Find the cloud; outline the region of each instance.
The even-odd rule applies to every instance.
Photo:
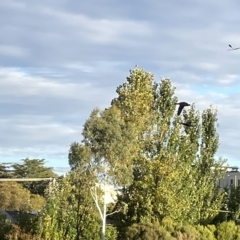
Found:
[[[77,29],[82,30],[77,33],[79,37],[83,38],[87,41],[98,44],[109,44],[116,43],[118,44],[120,39],[127,45],[130,36],[136,37],[140,37],[146,34],[151,34],[151,27],[146,23],[141,21],[137,22],[129,20],[119,19],[108,20],[108,19],[91,18],[87,16],[82,14],[78,14],[68,13],[62,11],[58,11],[48,8],[43,8],[42,10],[43,14],[50,16],[55,20],[66,26],[68,26],[76,30]]]
[[[112,98],[113,94],[109,94],[109,90],[100,86],[96,86],[88,82],[60,82],[43,77],[34,76],[15,69],[8,68],[0,70],[0,105],[1,109],[0,116],[0,147],[0,158],[11,157],[24,158],[30,154],[42,158],[52,158],[61,156],[65,156],[65,162],[67,162],[67,154],[70,143],[81,139],[81,126],[84,122],[94,107],[104,108]]]
[[[28,8],[15,10],[9,9],[6,4],[0,11],[4,16],[4,20],[8,22],[9,27],[4,27],[2,34],[3,38],[2,41],[4,45],[10,42],[19,46],[19,47],[28,49],[29,56],[19,61],[15,65],[25,67],[30,65],[34,66],[51,67],[56,67],[60,64],[79,61],[79,59],[92,61],[92,56],[95,55],[95,60],[104,61],[108,61],[121,50],[123,45],[127,48],[132,45],[138,45],[144,41],[146,33],[150,36],[153,30],[147,21],[126,19],[122,18],[109,19],[103,16],[100,17],[90,16],[80,12],[76,13],[66,11],[61,5],[32,4],[28,1]],[[113,51],[105,51],[101,46],[106,45]],[[0,60],[0,64],[6,66],[6,58],[4,62]],[[5,13],[10,11],[15,14],[10,16]],[[134,41],[137,37],[138,42]]]
[[[177,87],[176,93],[179,99],[194,102],[200,111],[212,104],[218,108],[220,143],[219,154],[236,160],[240,154],[236,140],[239,134],[239,97],[240,87],[239,80],[240,72],[239,63],[240,51],[228,51],[228,44],[239,48],[240,34],[236,29],[240,22],[238,1],[220,4],[216,1],[206,1],[192,2],[188,0],[162,2],[152,1],[132,1],[110,2],[106,0],[82,2],[78,1],[54,0],[50,1],[44,0],[36,2],[28,0],[23,3],[14,0],[0,2],[0,24],[1,28],[0,51],[0,147],[1,158],[10,157],[18,160],[28,155],[52,159],[52,164],[56,167],[66,167],[69,144],[80,139],[81,127],[94,107],[106,108],[116,95],[116,87],[124,81],[129,72],[136,64],[155,74],[155,79],[159,80],[160,76],[169,77]],[[61,159],[60,163],[55,159]]]
[[[207,108],[211,105],[218,111],[218,120],[219,126],[217,130],[220,138],[220,144],[217,155],[226,158],[230,158],[230,163],[232,159],[237,159],[239,155],[238,147],[238,143],[234,140],[237,139],[240,132],[239,130],[240,124],[239,126],[240,118],[239,105],[236,101],[236,94],[227,95],[210,91],[203,94],[198,93],[194,91],[192,91],[190,85],[179,84],[175,83],[177,87],[176,92],[177,97],[178,96],[179,100],[186,101],[191,102],[189,103],[195,102],[195,109],[202,111]]]
[[[27,50],[19,47],[8,45],[0,45],[0,54],[5,56],[9,56],[16,57],[16,58],[20,57],[20,58],[27,55]]]
[[[228,85],[232,83],[235,83],[238,79],[239,81],[239,77],[238,75],[228,74],[230,75],[223,76],[223,78],[218,79],[218,81],[219,83],[224,85]]]
[[[32,77],[22,72],[9,69],[0,70],[0,92],[2,95],[6,95],[10,96],[15,95],[20,93],[25,96],[39,96],[50,95],[55,97],[59,96],[63,98],[68,97],[74,99],[78,99],[80,100],[85,98],[87,93],[88,94],[92,95],[96,93],[95,90],[91,84],[86,82],[80,83],[67,83],[63,84],[56,81],[45,79],[41,77]],[[79,92],[80,91],[83,93],[79,94]]]

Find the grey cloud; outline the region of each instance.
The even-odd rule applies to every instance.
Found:
[[[107,106],[113,97],[115,91],[109,91],[109,87],[104,88],[100,83],[98,87],[90,84],[90,82],[84,83],[58,82],[47,78],[29,75],[15,69],[3,69],[0,73],[0,109],[1,107],[0,116],[0,129],[1,133],[0,138],[0,143],[3,155],[20,156],[25,157],[29,152],[36,156],[56,157],[64,154],[66,156],[64,161],[67,162],[67,153],[70,143],[74,141],[80,141],[81,137],[81,125],[83,124],[93,108],[98,107],[102,109]]]
[[[116,55],[119,51],[112,49],[111,46],[119,45],[118,49],[124,44],[134,43],[135,38],[139,35],[139,39],[143,38],[147,31],[150,31],[150,27],[143,23],[130,20],[118,19],[110,20],[93,18],[83,14],[73,14],[58,8],[50,8],[43,5],[37,6],[33,5],[29,7],[30,10],[17,11],[14,15],[7,15],[3,17],[11,27],[4,27],[3,34],[2,45],[11,42],[11,45],[17,45],[21,48],[27,48],[29,51],[29,57],[22,58],[22,66],[30,65],[35,66],[39,64],[43,66],[55,66],[61,63],[72,61],[78,61],[79,59],[90,60],[109,60],[112,56]],[[106,51],[101,48],[102,44],[108,44],[112,51]],[[2,12],[9,10],[3,8]],[[4,65],[4,61],[0,61],[0,63]]]
[[[91,0],[86,2],[59,0],[33,2],[29,0],[22,2],[10,0],[0,2],[0,25],[1,29],[0,48],[0,116],[2,120],[0,143],[4,147],[3,152],[12,152],[16,157],[29,151],[36,155],[41,156],[41,151],[44,156],[57,157],[64,156],[66,162],[67,150],[71,142],[80,138],[80,128],[94,107],[104,108],[109,105],[112,98],[116,95],[115,90],[117,86],[123,82],[128,74],[128,70],[137,64],[146,70],[154,73],[157,81],[162,76],[171,78],[173,82],[177,84],[177,94],[180,99],[196,102],[196,107],[201,110],[212,103],[219,108],[219,130],[221,141],[219,153],[237,159],[239,151],[235,139],[239,136],[238,126],[239,118],[238,109],[239,87],[238,82],[240,74],[239,63],[240,51],[227,51],[229,43],[237,47],[240,42],[240,36],[236,29],[240,22],[237,1],[219,4],[216,0],[193,2],[189,0],[160,2],[156,1],[121,1],[112,3],[106,0],[95,1]]]
[[[10,146],[14,148],[28,147],[32,147],[45,144],[47,145],[52,144],[61,145],[65,144],[65,145],[70,143],[70,141],[73,137],[78,138],[80,135],[80,126],[77,131],[76,125],[74,128],[66,124],[62,124],[57,122],[49,121],[44,122],[39,116],[32,118],[28,119],[28,116],[25,115],[24,117],[20,118],[20,116],[16,116],[16,118],[8,119],[2,119],[0,129],[1,133],[0,140],[1,146],[4,147]],[[32,121],[29,120],[32,119]]]
[[[224,158],[229,157],[231,161],[231,159],[238,159],[239,155],[238,144],[237,140],[240,133],[240,117],[239,106],[236,100],[237,94],[226,95],[214,93],[214,94],[210,92],[201,94],[191,91],[190,87],[185,85],[177,84],[176,94],[180,100],[185,101],[191,102],[195,102],[195,109],[202,111],[211,105],[218,110],[218,122],[219,124],[218,131],[220,139],[220,145],[218,151],[218,155],[224,157]]]
[[[7,56],[11,56],[16,58],[20,57],[20,58],[27,55],[28,53],[29,52],[25,49],[14,46],[8,45],[1,45],[0,48],[0,54],[6,57]]]

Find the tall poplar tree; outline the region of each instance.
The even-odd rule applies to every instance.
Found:
[[[121,219],[127,225],[137,222],[153,222],[167,216],[169,216],[177,221],[185,221],[197,223],[210,221],[217,213],[220,208],[222,195],[216,187],[216,182],[222,175],[222,166],[224,161],[214,157],[218,147],[218,135],[216,130],[217,124],[217,112],[211,106],[200,113],[193,104],[188,110],[183,110],[182,116],[177,116],[175,112],[176,105],[178,98],[174,95],[175,90],[169,79],[163,79],[158,83],[154,82],[153,75],[144,71],[143,69],[136,68],[131,70],[126,82],[117,88],[118,97],[112,101],[112,105],[116,106],[120,109],[122,118],[126,125],[130,125],[134,128],[138,147],[133,157],[132,165],[133,167],[133,180],[132,184],[123,189],[122,193],[119,197],[119,206],[123,201],[128,207],[126,211],[118,215]],[[192,121],[192,126],[188,127],[180,124],[188,120]]]

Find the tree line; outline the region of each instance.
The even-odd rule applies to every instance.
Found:
[[[30,235],[29,239],[87,239],[199,239],[240,239],[238,221],[240,210],[238,197],[240,192],[239,188],[232,189],[228,195],[229,189],[223,190],[217,186],[218,179],[223,176],[226,159],[215,157],[219,144],[219,137],[217,131],[217,111],[212,105],[200,112],[193,104],[188,110],[184,109],[182,115],[178,116],[175,109],[178,99],[170,79],[161,79],[158,83],[154,79],[153,74],[137,67],[131,70],[124,83],[116,88],[117,95],[105,110],[93,109],[83,128],[81,142],[73,142],[69,150],[68,159],[71,170],[63,177],[59,179],[50,193],[47,188],[29,184],[23,184],[23,188],[28,189],[33,194],[39,193],[44,199],[44,204],[34,221],[30,232],[26,227],[13,226],[5,236],[9,237],[14,231],[25,236]],[[117,200],[109,205],[106,200],[108,185],[114,186],[117,192]],[[37,172],[34,166],[27,172],[23,166],[15,165],[15,173],[22,177]],[[180,124],[190,120],[191,126]],[[231,231],[231,235],[225,236],[226,232]]]

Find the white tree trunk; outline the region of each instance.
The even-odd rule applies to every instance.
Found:
[[[104,171],[103,188],[103,210],[101,210],[99,203],[99,197],[97,193],[96,186],[95,184],[94,191],[91,187],[90,191],[93,199],[99,212],[102,222],[101,239],[101,240],[105,240],[106,221],[107,203],[107,190],[106,186],[107,178],[106,171],[106,167],[105,165]]]
[[[105,236],[106,224],[106,212],[107,208],[106,195],[106,182],[104,178],[104,197],[103,208],[103,212],[102,217],[103,215],[102,220],[102,235],[101,240],[105,240]]]

